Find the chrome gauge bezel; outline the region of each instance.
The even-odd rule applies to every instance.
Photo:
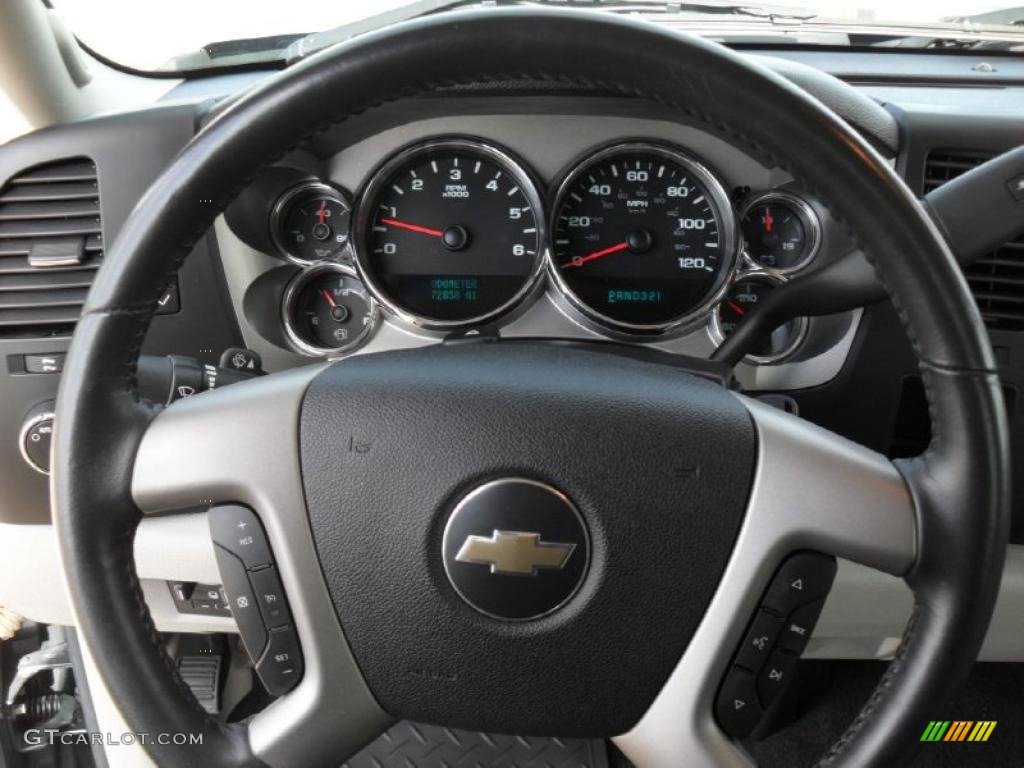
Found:
[[[341,245],[338,255],[342,255],[351,243],[351,218],[354,212],[353,204],[342,191],[331,185],[321,181],[307,180],[290,187],[279,196],[272,207],[269,222],[271,240],[279,255],[288,261],[302,267],[310,266],[321,263],[334,263],[329,259],[306,259],[292,253],[282,235],[285,217],[291,205],[299,196],[309,193],[331,198],[348,209],[350,220],[346,235],[346,241]]]
[[[574,163],[561,177],[549,213],[549,231],[554,232],[558,213],[566,196],[582,175],[595,165],[621,153],[638,152],[653,154],[680,165],[704,186],[720,217],[723,261],[716,279],[717,283],[702,303],[686,314],[665,323],[637,324],[616,320],[591,307],[577,296],[564,279],[555,261],[553,248],[547,249],[547,272],[555,290],[554,298],[557,305],[583,326],[613,338],[632,341],[659,341],[680,336],[698,327],[729,287],[739,262],[738,245],[740,241],[738,220],[725,187],[716,175],[699,159],[681,148],[658,142],[632,140],[611,144],[588,154]]]
[[[375,330],[379,322],[379,305],[363,284],[370,309],[371,321],[365,325],[362,331],[344,344],[336,347],[323,347],[308,341],[299,333],[295,325],[294,314],[298,297],[311,280],[328,273],[340,274],[355,280],[362,282],[355,269],[347,265],[333,262],[320,262],[304,269],[291,278],[284,291],[281,303],[281,319],[287,341],[294,351],[310,357],[319,357],[340,356],[353,351],[362,346]]]
[[[777,364],[786,360],[802,345],[806,338],[809,326],[809,320],[805,317],[799,317],[794,320],[797,324],[792,341],[783,349],[770,355],[758,355],[748,354],[743,358],[745,362],[760,365],[768,365]],[[766,270],[757,270],[744,273],[731,282],[728,289],[748,281],[759,281],[770,284],[775,287],[781,286],[787,281],[784,277]],[[720,300],[711,311],[707,326],[708,333],[716,348],[724,342],[726,337],[723,331],[719,314]]]
[[[459,137],[443,137],[415,143],[399,151],[377,168],[359,194],[351,242],[355,265],[361,280],[389,316],[416,330],[440,334],[483,327],[501,319],[507,319],[539,289],[549,251],[544,199],[533,173],[507,150],[494,144],[473,138]],[[396,171],[421,157],[452,150],[475,152],[500,166],[501,170],[515,180],[526,199],[535,212],[537,251],[532,269],[517,293],[502,305],[486,313],[460,320],[443,320],[422,315],[408,310],[392,299],[374,277],[367,246],[377,195]]]
[[[738,220],[741,223],[755,206],[763,203],[776,201],[790,206],[803,224],[808,240],[806,251],[798,262],[790,267],[780,268],[767,267],[760,264],[752,257],[740,226],[741,248],[744,262],[752,269],[778,275],[790,275],[803,269],[813,261],[820,249],[823,237],[823,230],[820,218],[808,201],[799,195],[785,190],[770,190],[746,200],[740,210]]]

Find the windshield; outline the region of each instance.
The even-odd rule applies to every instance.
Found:
[[[52,5],[80,40],[96,52],[121,65],[141,70],[182,71],[298,58],[334,41],[423,13],[477,4],[463,0],[367,0],[336,2],[321,0],[163,0],[154,3],[135,0],[51,0]],[[642,0],[534,0],[528,4],[600,8],[620,13],[634,13],[668,21],[721,40],[769,43],[885,45],[907,47],[984,47],[1024,52],[1024,0],[1015,3],[968,0],[814,0],[796,5],[721,2],[663,3]]]

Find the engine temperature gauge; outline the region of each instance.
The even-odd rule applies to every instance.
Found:
[[[336,258],[348,242],[352,206],[342,193],[329,185],[318,182],[305,182],[285,192],[275,204],[271,217],[271,232],[274,243],[284,257],[295,263],[305,265]]]
[[[286,288],[283,303],[283,321],[287,337],[293,348],[304,354],[315,356],[334,355],[352,351],[365,343],[376,326],[378,315],[377,306],[351,268],[338,264],[320,264],[312,267],[298,274]]]
[[[719,344],[733,332],[747,314],[775,288],[783,281],[781,279],[761,272],[740,277],[730,288],[711,316],[709,330],[714,341]],[[806,335],[808,324],[807,318],[796,318],[775,329],[769,337],[758,345],[746,358],[750,362],[760,364],[777,363],[790,356],[800,346]]]

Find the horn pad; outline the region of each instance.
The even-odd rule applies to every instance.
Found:
[[[328,367],[310,384],[301,415],[301,461],[310,521],[326,581],[351,650],[381,707],[396,717],[476,730],[534,735],[609,736],[629,731],[650,705],[687,646],[715,591],[732,549],[749,496],[756,451],[754,426],[740,401],[720,386],[674,368],[586,349],[518,343],[468,343],[355,357]],[[485,584],[483,599],[463,584]]]

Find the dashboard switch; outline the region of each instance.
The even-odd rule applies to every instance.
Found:
[[[37,374],[43,374],[58,373],[62,371],[65,357],[65,353],[54,353],[52,354],[26,354],[24,357],[24,369],[26,373]]]
[[[739,667],[733,667],[728,673],[718,694],[715,707],[715,713],[719,724],[727,734],[736,738],[747,737],[755,728],[763,715],[763,710],[759,702],[755,687],[755,677],[753,673]]]
[[[54,422],[53,403],[49,402],[36,407],[28,414],[22,426],[19,437],[19,447],[23,458],[33,469],[42,474],[48,475],[50,471],[50,458],[52,437]]]
[[[210,508],[208,512],[208,522],[213,540],[218,545],[239,558],[247,569],[252,569],[270,565],[272,560],[269,547],[262,526],[254,513],[248,508],[237,505],[223,505]]]
[[[262,619],[256,596],[250,584],[247,571],[241,560],[221,546],[214,546],[215,553],[229,607],[238,627],[241,638],[251,659],[260,659],[267,644],[267,632]]]
[[[303,670],[303,662],[296,633],[290,625],[270,630],[268,646],[257,667],[257,672],[270,695],[278,696],[285,694],[295,686],[301,677]]]
[[[223,351],[219,361],[219,367],[225,369],[245,372],[254,374],[258,374],[262,372],[262,361],[260,355],[256,352],[250,349],[235,347],[231,347]]]
[[[181,309],[180,289],[176,278],[170,281],[165,290],[158,300],[155,312],[156,315],[166,315],[178,313]]]

